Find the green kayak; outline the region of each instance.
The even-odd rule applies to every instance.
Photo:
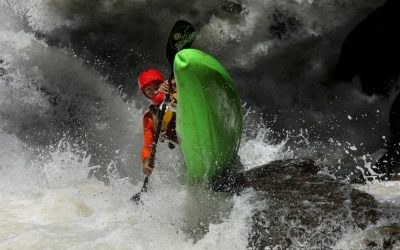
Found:
[[[177,88],[177,97],[178,101],[177,112],[177,132],[187,171],[188,176],[195,181],[203,181],[205,178],[212,179],[216,177],[232,165],[231,163],[235,160],[239,147],[242,130],[242,116],[240,99],[235,85],[232,79],[222,65],[213,57],[201,51],[194,49],[185,49],[176,54],[174,61],[174,71]]]

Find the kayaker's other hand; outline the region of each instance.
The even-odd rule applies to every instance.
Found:
[[[146,176],[150,176],[152,173],[153,167],[152,169],[149,165],[149,159],[145,159],[143,162],[143,172]]]
[[[167,81],[169,80],[165,81],[161,84],[161,85],[158,91],[160,92],[164,92],[162,93],[167,94],[170,90],[170,83]],[[172,83],[173,87],[175,85],[175,81],[173,78]]]

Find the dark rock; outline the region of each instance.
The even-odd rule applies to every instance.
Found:
[[[400,73],[400,65],[397,60],[400,58],[400,37],[397,33],[400,17],[398,14],[400,10],[400,1],[396,0],[387,0],[385,4],[372,13],[356,26],[346,39],[343,45],[337,69],[337,75],[340,80],[350,80],[357,75],[360,78],[363,91],[367,94],[389,95],[393,91]],[[400,170],[400,97],[398,96],[392,105],[389,119],[391,135],[387,148],[387,152],[378,160],[374,167],[374,171],[379,174],[381,180],[389,180],[398,178],[398,174]]]
[[[249,236],[249,247],[256,249],[272,248],[278,246],[283,249],[300,247],[309,248],[330,249],[344,233],[356,227],[363,229],[377,221],[381,214],[376,201],[371,195],[355,189],[349,184],[339,181],[333,177],[320,173],[320,169],[316,166],[312,160],[286,160],[273,162],[264,166],[252,169],[244,173],[244,187],[253,188],[258,191],[259,199],[266,201],[266,207],[256,212],[251,218],[252,230]]]
[[[378,202],[369,194],[363,192],[356,189],[352,189],[350,195],[351,201],[351,205],[350,207],[352,212],[352,216],[354,219],[354,221],[359,228],[364,229],[370,224],[373,223],[375,224],[380,216],[380,212],[377,210]]]
[[[398,179],[399,176],[396,174],[400,173],[400,95],[398,95],[394,101],[391,108],[389,117],[390,131],[390,139],[387,147],[387,151],[378,161],[375,165],[377,172],[383,175],[382,178],[383,180],[388,179]]]
[[[3,76],[5,74],[5,70],[2,66],[1,68],[1,63],[2,65],[4,61],[1,59],[0,60],[0,76]]]
[[[241,13],[243,10],[241,4],[230,1],[228,1],[222,5],[221,6],[221,10],[225,11],[227,13],[236,15]]]
[[[276,38],[281,39],[290,37],[290,34],[296,32],[301,25],[300,21],[295,17],[290,15],[290,13],[280,10],[276,9],[270,17],[271,23],[269,27],[269,32]]]
[[[362,83],[362,88],[364,92],[370,95],[374,94],[387,95],[392,89],[396,80],[400,73],[400,65],[397,60],[400,56],[400,37],[397,33],[400,16],[398,14],[400,10],[400,2],[397,0],[388,0],[385,4],[372,13],[361,22],[354,29],[348,36],[344,42],[341,53],[337,69],[337,75],[340,80],[351,80],[354,76],[358,76]]]
[[[365,249],[399,249],[400,241],[400,224],[391,224],[386,226],[374,227],[370,228],[366,233],[362,241],[365,245]]]
[[[232,194],[236,193],[237,194],[244,189],[244,174],[243,170],[244,168],[240,161],[240,160],[239,156],[229,165],[231,165],[216,178],[211,181],[211,186],[212,190],[219,192],[226,192]]]

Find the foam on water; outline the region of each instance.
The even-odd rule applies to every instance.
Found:
[[[277,160],[288,159],[293,158],[293,152],[289,149],[288,149],[286,144],[289,139],[286,139],[279,143],[275,145],[269,138],[271,131],[265,127],[260,127],[255,138],[243,138],[241,144],[238,154],[240,155],[241,162],[246,170],[259,166],[261,166],[273,161]]]
[[[388,247],[383,244],[386,239],[381,232],[385,232],[384,227],[390,227],[394,224],[397,231],[399,213],[398,208],[400,204],[400,185],[399,181],[388,181],[380,182],[376,180],[363,185],[353,185],[355,188],[373,195],[385,208],[386,215],[375,224],[371,225],[364,230],[353,228],[336,243],[333,249],[364,249],[367,244],[371,242],[377,243],[374,249],[383,249]],[[391,249],[400,249],[400,243],[395,241],[391,243]]]
[[[389,202],[396,205],[400,205],[400,182],[398,181],[386,181],[382,182],[376,181],[372,181],[374,182],[369,183],[366,185],[355,185],[356,188],[365,192],[372,194],[378,201],[385,202]]]
[[[100,28],[107,34],[86,31],[87,26],[96,26],[99,20],[107,19],[108,25],[114,22],[106,17],[133,17],[132,13],[124,12],[125,7],[151,18],[148,23],[165,34],[171,15],[184,17],[189,15],[175,12],[174,6],[188,6],[181,1],[96,1],[72,2],[59,0],[31,1],[0,0],[0,19],[4,24],[0,29],[0,181],[0,249],[243,249],[247,247],[250,228],[249,218],[258,210],[267,208],[268,201],[259,201],[256,191],[249,189],[234,197],[186,184],[181,156],[177,150],[170,151],[166,145],[160,144],[157,154],[156,170],[150,180],[148,192],[142,195],[143,204],[135,205],[128,199],[141,189],[143,178],[141,173],[140,152],[142,140],[142,110],[139,100],[127,100],[115,83],[94,69],[95,63],[77,55],[69,46],[93,53],[92,59],[109,47],[101,47],[103,40],[130,49],[127,44],[134,43],[136,49],[154,52],[154,58],[160,57],[161,53],[148,35],[148,29],[138,34],[142,39],[120,37],[105,27]],[[320,163],[339,168],[345,165],[370,166],[372,162],[364,157],[364,144],[382,144],[386,141],[374,140],[386,135],[388,127],[377,122],[386,118],[391,99],[383,100],[361,94],[358,85],[350,88],[339,82],[332,87],[316,85],[323,81],[332,64],[328,63],[339,49],[331,48],[333,43],[340,44],[340,38],[369,11],[384,1],[305,1],[278,2],[280,1],[241,1],[244,10],[240,15],[228,17],[214,12],[215,1],[203,1],[199,12],[193,18],[203,24],[196,42],[230,68],[242,73],[242,77],[237,79],[243,97],[258,102],[259,107],[286,121],[271,127],[293,125],[294,131],[272,131],[270,124],[260,121],[246,124],[239,152],[243,165],[248,169],[280,159],[307,157],[315,159]],[[374,195],[381,201],[399,203],[399,186],[394,182],[368,184],[359,188]],[[290,31],[280,40],[270,31],[273,15],[283,19],[278,22],[287,25],[294,20],[294,26],[286,26]],[[357,231],[348,234],[337,245],[340,250],[349,241],[356,247],[359,243],[353,237],[364,233]],[[310,246],[319,240],[320,233],[336,222],[328,220],[314,231]],[[134,51],[142,57],[137,68],[147,65],[151,57],[143,56],[141,51]],[[324,133],[313,136],[312,126],[321,128]],[[337,31],[338,37],[331,42],[324,38]],[[124,54],[120,59],[124,63],[129,64],[137,59],[129,61]],[[162,9],[161,13],[153,14],[155,7]],[[96,47],[89,47],[87,35]],[[376,127],[376,134],[371,135],[371,127]],[[154,8],[143,8],[147,2]],[[284,225],[296,229],[300,225]],[[51,44],[45,37],[56,41]]]
[[[26,32],[0,31],[0,46],[2,50],[2,74],[0,78],[0,97],[1,109],[0,135],[2,142],[0,153],[0,248],[33,249],[200,249],[244,249],[247,245],[249,226],[247,221],[258,205],[255,192],[248,190],[234,197],[205,190],[203,186],[195,187],[185,184],[181,157],[176,150],[171,152],[166,145],[160,145],[158,151],[157,170],[151,178],[148,192],[142,195],[143,204],[138,206],[129,201],[130,197],[141,189],[140,160],[131,161],[132,154],[120,149],[137,143],[136,150],[140,149],[141,137],[139,124],[133,127],[131,123],[140,124],[142,110],[136,108],[134,103],[126,102],[93,70],[82,65],[81,61],[72,59],[67,52],[51,47]],[[88,132],[95,131],[92,136],[80,132],[80,127],[73,134],[63,130],[63,126],[57,127],[69,112],[61,112],[63,107],[71,104],[82,105],[77,114],[85,114],[80,119]],[[54,87],[62,90],[61,102],[49,103],[49,90]],[[104,147],[115,154],[105,156],[102,162],[96,161],[98,147]],[[106,103],[107,109],[96,108],[97,102]],[[107,140],[107,136],[118,139],[118,145]],[[121,138],[128,133],[119,131],[126,129],[133,137]],[[45,137],[53,132],[57,135],[45,141]],[[51,59],[59,63],[50,63]],[[49,126],[48,121],[55,126]]]
[[[125,249],[240,249],[246,248],[248,231],[247,219],[258,204],[253,201],[255,193],[250,190],[232,198],[211,193],[195,187],[189,188],[178,182],[179,176],[169,182],[163,182],[162,172],[156,171],[150,181],[149,192],[142,195],[143,204],[137,206],[128,200],[140,187],[140,183],[133,186],[127,178],[120,178],[112,162],[108,168],[109,186],[93,178],[87,179],[90,169],[87,155],[64,140],[55,148],[45,151],[50,155],[27,161],[17,161],[25,151],[20,151],[19,155],[2,154],[4,162],[15,162],[13,166],[2,166],[0,173],[0,216],[1,220],[0,235],[0,248],[33,249],[96,249],[100,248]],[[203,236],[194,243],[190,230]],[[17,140],[11,139],[9,144],[18,144]]]

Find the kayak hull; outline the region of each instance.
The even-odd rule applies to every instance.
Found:
[[[210,179],[217,177],[232,165],[232,163],[236,158],[242,132],[242,117],[240,99],[235,85],[231,77],[221,64],[213,57],[201,51],[194,49],[184,49],[175,55],[174,66],[174,71],[177,88],[177,97],[178,101],[177,110],[177,132],[187,171],[187,175],[194,181],[201,181],[205,178]]]

